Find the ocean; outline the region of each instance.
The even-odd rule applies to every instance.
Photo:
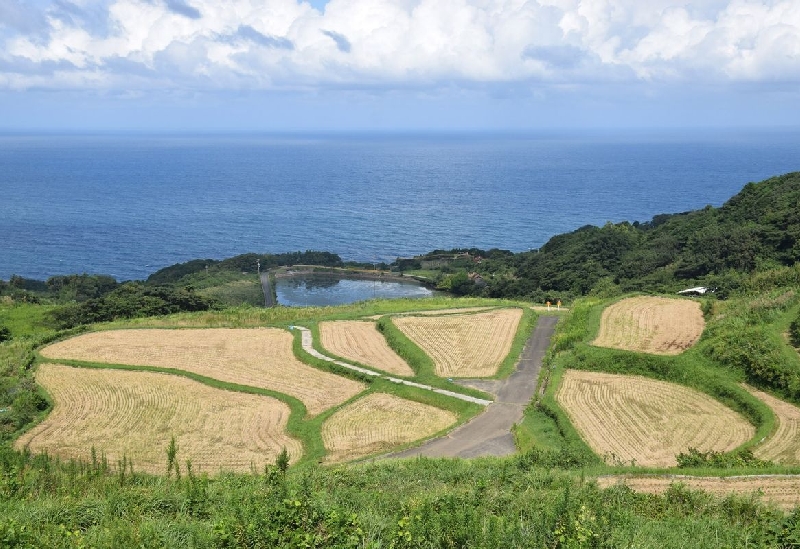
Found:
[[[336,252],[345,260],[386,261],[439,249],[459,247],[500,248],[518,251],[538,248],[553,236],[589,224],[649,220],[655,215],[720,205],[749,182],[800,169],[800,131],[758,130],[688,131],[520,135],[480,134],[458,135],[351,134],[347,135],[38,135],[0,134],[0,279],[15,274],[40,280],[56,274],[85,273],[109,274],[120,280],[140,279],[165,266],[197,258],[219,259],[247,252],[274,253],[309,249]]]

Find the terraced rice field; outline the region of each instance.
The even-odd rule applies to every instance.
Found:
[[[494,375],[509,352],[522,315],[522,309],[506,308],[471,314],[454,314],[442,316],[405,316],[393,318],[394,324],[410,339],[427,353],[433,359],[436,374],[443,377],[486,377]]]
[[[86,369],[54,364],[41,364],[35,378],[52,396],[55,404],[50,416],[15,442],[16,449],[27,447],[35,453],[44,452],[66,459],[90,460],[92,446],[113,465],[124,456],[133,461],[134,470],[161,473],[166,471],[166,449],[173,435],[179,448],[177,457],[182,467],[187,459],[191,460],[194,470],[214,473],[223,470],[247,472],[253,466],[260,469],[267,463],[274,463],[276,455],[285,447],[294,461],[302,455],[302,444],[284,433],[290,411],[286,404],[272,398],[215,389],[182,377],[165,374],[104,369]]]
[[[490,306],[484,306],[482,307],[468,307],[456,308],[442,309],[423,311],[411,311],[407,313],[399,313],[399,315],[409,315],[420,316],[437,315],[473,313],[497,308]]]
[[[636,376],[627,376],[595,372],[567,370],[555,396],[582,437],[597,454],[612,462],[617,460],[642,466],[673,466],[677,464],[675,456],[691,447],[703,451],[730,451],[752,438],[756,429],[742,417],[710,397],[699,392],[679,385]]]
[[[664,355],[674,355],[679,354],[696,343],[704,330],[704,319],[698,302],[685,299],[674,299],[659,297],[635,297],[622,300],[609,306],[603,311],[599,333],[593,344],[597,346]]]
[[[297,360],[292,351],[293,337],[288,331],[272,328],[244,329],[219,329],[183,329],[179,330],[155,329],[119,330],[90,333],[50,345],[41,350],[41,355],[51,359],[66,359],[105,363],[151,366],[180,369],[223,381],[268,389],[294,396],[303,402],[312,416],[347,400],[364,389],[364,384],[313,368]]]
[[[397,446],[428,437],[454,424],[457,419],[456,414],[446,410],[383,393],[373,393],[343,407],[326,420],[321,429],[324,444],[329,453],[327,460],[331,462],[347,461],[389,450]]]
[[[776,398],[766,393],[745,385],[744,387],[753,395],[769,406],[775,415],[777,426],[776,431],[763,443],[754,449],[754,455],[759,458],[787,465],[800,465],[800,409],[796,406]]]
[[[405,316],[409,315],[420,316],[437,315],[454,314],[478,312],[498,308],[495,306],[479,306],[477,307],[466,307],[456,308],[440,309],[420,311],[413,311],[397,313],[393,313],[392,316]],[[387,315],[380,314],[365,317],[365,319],[372,320],[377,320]]]
[[[401,376],[413,376],[414,372],[407,363],[390,348],[382,334],[377,329],[375,323],[359,321],[335,321],[319,323],[319,331],[322,346],[332,353],[341,357],[358,363]]]
[[[702,490],[720,496],[731,494],[745,495],[754,493],[758,499],[771,503],[784,510],[792,510],[800,504],[800,476],[768,475],[753,475],[722,478],[681,476],[658,477],[612,476],[598,478],[598,486],[605,488],[622,483],[639,492],[657,494],[665,492],[672,484],[679,483],[691,489]]]

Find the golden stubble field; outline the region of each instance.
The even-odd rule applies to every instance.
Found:
[[[762,443],[757,446],[753,452],[756,457],[786,465],[800,465],[800,408],[749,386],[743,385],[751,394],[765,403],[774,412],[776,419],[776,430]]]
[[[331,462],[342,462],[389,450],[399,445],[428,437],[454,424],[457,420],[456,414],[446,410],[383,393],[372,393],[338,410],[323,424],[321,432],[324,444],[329,453],[327,460]]]
[[[401,376],[413,376],[414,372],[407,363],[390,348],[384,337],[378,330],[374,322],[356,321],[330,321],[319,323],[320,341],[323,347],[332,353],[344,358],[381,370]]]
[[[763,475],[724,477],[698,477],[677,475],[668,477],[646,476],[633,476],[618,475],[597,478],[598,484],[602,489],[619,484],[625,484],[637,492],[656,494],[664,493],[673,484],[681,484],[691,489],[700,490],[720,496],[731,494],[754,494],[758,499],[774,504],[778,507],[787,511],[793,511],[800,503],[800,476],[778,475]]]
[[[443,377],[488,377],[494,375],[502,362],[509,353],[522,316],[522,310],[517,308],[505,308],[470,314],[453,314],[442,316],[401,316],[393,318],[392,322],[410,339],[431,357],[434,363],[436,374]]]
[[[125,456],[133,462],[134,470],[163,474],[166,469],[166,449],[173,435],[179,448],[178,460],[183,468],[189,458],[195,471],[215,473],[221,470],[247,472],[254,466],[260,470],[267,463],[274,463],[276,455],[285,447],[293,461],[302,455],[302,444],[286,434],[285,429],[290,413],[289,407],[276,399],[216,389],[182,377],[156,373],[101,369],[76,368],[54,364],[41,364],[36,373],[36,380],[53,396],[54,408],[45,420],[16,441],[16,449],[27,447],[34,453],[45,452],[63,459],[90,460],[92,446],[99,456],[103,453],[113,466]]]
[[[567,370],[556,394],[556,398],[580,434],[594,451],[608,462],[612,456],[626,464],[634,460],[636,465],[645,466],[670,467],[676,465],[676,455],[691,447],[703,451],[730,451],[751,439],[756,429],[741,416],[705,394],[680,385],[641,377],[572,370]]]
[[[685,299],[640,296],[624,299],[609,306],[603,311],[599,333],[593,344],[597,346],[664,355],[676,355],[695,344],[702,334],[704,327],[704,319],[698,302]]]
[[[41,350],[41,355],[50,359],[75,360],[105,363],[150,366],[179,369],[223,381],[267,389],[293,396],[303,402],[312,416],[347,400],[365,389],[364,384],[311,367],[296,359],[292,351],[293,337],[287,331],[274,328],[234,329],[217,328],[213,329],[135,329],[92,332],[50,345]]]

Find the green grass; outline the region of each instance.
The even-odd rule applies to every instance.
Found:
[[[7,303],[0,300],[0,326],[5,326],[10,330],[12,337],[27,337],[40,336],[44,333],[51,333],[56,330],[48,323],[48,313],[57,307],[53,306],[17,302],[13,303]]]
[[[236,280],[197,291],[201,296],[212,298],[227,306],[249,305],[258,307],[264,305],[264,299],[263,290],[259,280],[255,275],[251,275],[245,279]]]
[[[0,471],[15,471],[15,476],[0,476],[0,540],[10,547],[154,547],[350,547],[354,548],[551,547],[555,548],[608,547],[676,548],[693,547],[786,547],[798,532],[798,516],[786,516],[744,497],[718,498],[676,486],[663,495],[638,494],[623,488],[600,489],[577,473],[533,467],[521,459],[436,460],[432,459],[369,462],[343,467],[292,467],[284,477],[277,469],[246,475],[225,475],[212,479],[184,475],[180,481],[135,473],[122,477],[113,468],[106,474],[102,465],[88,466],[57,462],[47,457],[27,458],[4,450],[0,451]]]
[[[522,315],[516,332],[512,341],[511,347],[509,352],[499,366],[496,374],[492,377],[498,379],[504,379],[513,373],[523,351],[525,344],[534,330],[537,322],[538,316],[535,312],[528,307],[522,308]]]

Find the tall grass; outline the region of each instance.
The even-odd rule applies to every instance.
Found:
[[[677,486],[660,495],[638,494],[621,486],[603,490],[573,473],[534,467],[520,459],[443,460],[421,459],[366,463],[344,467],[290,468],[284,477],[275,466],[249,475],[225,475],[212,479],[185,474],[178,480],[132,473],[122,485],[117,474],[104,473],[101,466],[59,463],[47,457],[29,458],[4,449],[0,454],[0,540],[10,547],[348,547],[359,548],[634,547],[779,547],[788,545],[800,529],[797,515],[786,516],[745,497],[718,498]]]

